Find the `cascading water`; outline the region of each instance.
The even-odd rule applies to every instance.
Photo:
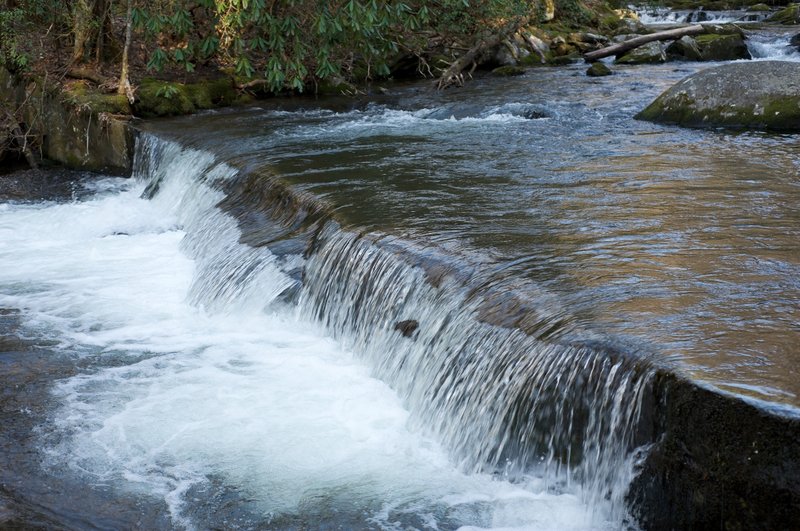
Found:
[[[725,23],[751,23],[760,22],[769,17],[772,13],[768,11],[729,10],[721,11],[708,11],[701,8],[694,10],[674,10],[669,8],[644,6],[629,6],[630,10],[636,12],[641,22],[646,25],[664,25],[710,23],[720,24]]]
[[[435,274],[413,250],[399,250],[379,235],[363,236],[340,229],[330,218],[301,223],[282,200],[273,203],[270,245],[247,246],[246,205],[273,184],[265,181],[254,191],[253,178],[203,152],[143,133],[136,150],[136,183],[111,180],[98,184],[98,194],[80,202],[5,206],[0,212],[1,260],[13,258],[27,267],[0,271],[0,306],[21,309],[28,337],[59,341],[58,349],[79,353],[93,368],[57,384],[55,395],[62,405],[39,434],[53,468],[63,467],[101,488],[162,501],[174,526],[299,528],[332,525],[348,527],[455,529],[462,526],[540,529],[618,528],[626,518],[623,499],[639,447],[650,437],[639,429],[652,375],[646,365],[580,338],[597,339],[569,327],[569,319],[558,306],[533,307],[524,326],[499,326],[491,309],[494,295],[478,283],[463,283],[456,273]],[[402,334],[397,323],[416,322]]]
[[[800,48],[790,44],[790,40],[797,32],[785,29],[781,30],[776,30],[766,32],[753,32],[749,34],[746,42],[749,50],[754,60],[776,60],[797,62],[800,61]]]

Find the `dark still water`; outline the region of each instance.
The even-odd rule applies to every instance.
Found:
[[[594,80],[583,75],[584,67],[532,70],[520,78],[476,80],[461,90],[437,94],[420,85],[399,89],[384,101],[350,109],[352,102],[322,108],[310,102],[212,114],[157,124],[155,128],[249,168],[265,168],[330,203],[349,227],[405,238],[419,245],[461,257],[483,284],[502,286],[533,285],[557,296],[571,324],[645,351],[721,389],[792,408],[800,406],[800,147],[797,136],[708,130],[694,131],[636,121],[631,117],[670,84],[704,66],[669,65],[618,68],[616,76]]]

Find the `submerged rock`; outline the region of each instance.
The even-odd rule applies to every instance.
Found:
[[[606,76],[614,74],[613,73],[610,68],[601,62],[595,62],[587,69],[586,74],[591,77],[599,77]]]
[[[419,325],[418,321],[414,320],[404,320],[396,323],[394,329],[399,332],[405,337],[412,337],[414,333],[417,329]]]
[[[493,69],[491,73],[495,76],[505,77],[522,75],[525,73],[525,69],[517,66],[507,65]]]
[[[688,77],[667,90],[645,109],[637,115],[636,119],[694,127],[727,127],[784,131],[800,131],[800,63],[777,61],[729,64],[705,70]]]

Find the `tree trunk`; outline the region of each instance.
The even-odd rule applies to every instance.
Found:
[[[93,2],[90,0],[76,0],[74,5],[73,14],[73,32],[74,36],[73,59],[76,63],[82,63],[85,59],[87,45],[91,36],[92,24]]]
[[[133,0],[127,0],[126,28],[125,35],[125,41],[123,51],[120,79],[117,91],[118,93],[127,95],[129,101],[133,104],[133,96],[129,81],[129,77],[128,73],[129,67],[129,54],[131,46],[132,36],[133,16],[132,18]]]
[[[668,30],[647,35],[643,35],[614,45],[584,54],[584,59],[588,62],[593,62],[602,58],[614,55],[619,55],[653,41],[670,40],[677,40],[684,36],[691,36],[706,33],[706,29],[701,25],[695,25],[686,27]]]
[[[111,0],[95,0],[93,17],[97,20],[97,35],[95,41],[95,62],[99,65],[103,62],[105,47],[106,36],[111,34],[109,15],[110,9],[112,4]]]
[[[543,19],[545,22],[553,20],[555,17],[555,0],[544,0],[545,10]]]

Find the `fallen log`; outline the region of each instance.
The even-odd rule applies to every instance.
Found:
[[[66,76],[73,79],[84,80],[90,81],[98,85],[102,85],[110,82],[110,80],[98,72],[94,70],[87,68],[73,67],[67,71]]]
[[[640,36],[623,42],[594,51],[585,53],[583,56],[586,62],[593,62],[605,57],[613,55],[620,55],[650,42],[668,40],[676,40],[686,36],[691,36],[706,33],[707,30],[701,25],[694,25],[686,27],[673,29]]]

